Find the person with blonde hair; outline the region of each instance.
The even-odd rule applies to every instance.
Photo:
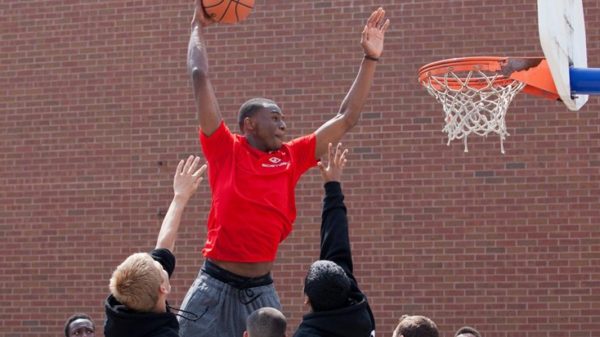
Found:
[[[175,173],[173,184],[174,196],[160,229],[155,249],[148,253],[136,253],[131,255],[117,267],[113,273],[109,284],[110,294],[105,302],[106,319],[104,329],[105,337],[152,337],[157,336],[179,337],[179,324],[166,299],[171,290],[170,278],[174,270],[176,262],[175,257],[172,253],[184,208],[199,186],[207,166],[203,165],[198,168],[200,157],[189,156],[186,161],[180,160]]]

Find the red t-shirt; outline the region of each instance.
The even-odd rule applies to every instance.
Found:
[[[316,138],[314,134],[298,138],[286,143],[278,150],[267,153],[251,147],[244,136],[232,134],[222,121],[216,131],[207,137],[200,130],[200,139],[204,155],[208,162],[208,175],[212,193],[212,202],[208,220],[207,240],[202,252],[204,256],[218,260],[238,262],[265,262],[274,261],[279,243],[289,235],[296,217],[295,196],[295,187],[302,174],[317,163],[315,156]]]

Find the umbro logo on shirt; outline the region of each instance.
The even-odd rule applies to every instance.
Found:
[[[272,157],[268,159],[271,163],[276,164],[282,161],[281,160],[281,159],[276,157]]]

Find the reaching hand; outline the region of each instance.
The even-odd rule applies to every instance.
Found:
[[[207,168],[207,165],[205,164],[198,168],[200,157],[195,157],[191,154],[186,161],[181,160],[178,165],[174,176],[173,187],[175,197],[182,198],[185,202],[194,194],[203,178],[203,175]]]
[[[361,44],[363,48],[365,55],[368,55],[374,58],[379,58],[383,52],[384,36],[387,29],[390,23],[389,19],[385,20],[385,11],[380,7],[371,14],[362,32]]]
[[[328,163],[326,168],[322,161],[318,162],[318,166],[321,172],[321,174],[325,182],[340,181],[341,174],[344,167],[347,161],[346,156],[348,152],[348,148],[342,151],[341,144],[342,143],[338,143],[334,155],[333,151],[333,147],[331,143],[328,144]]]
[[[195,9],[193,18],[191,24],[193,29],[193,27],[197,24],[201,25],[199,26],[201,27],[205,27],[214,23],[216,23],[208,16],[207,16],[203,9],[202,5],[201,0],[196,0],[195,3]]]

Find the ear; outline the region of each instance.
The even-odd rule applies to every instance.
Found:
[[[165,295],[170,293],[170,285],[165,284],[161,284],[159,288],[160,293]]]
[[[303,304],[307,306],[311,307],[311,304],[309,299],[307,295],[304,295],[304,300]]]
[[[245,330],[243,333],[243,337],[249,337],[249,335],[247,331]]]
[[[251,117],[245,117],[243,121],[243,130],[244,132],[248,131],[249,132],[255,129],[255,122],[253,118]]]

